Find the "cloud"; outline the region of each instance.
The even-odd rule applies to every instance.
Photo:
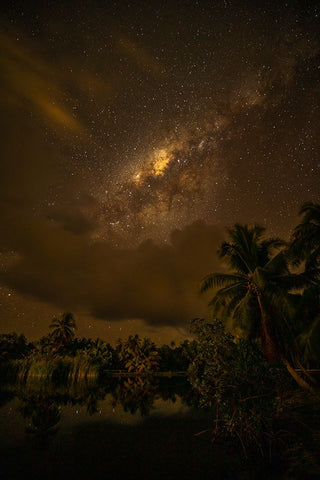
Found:
[[[1,65],[5,72],[2,82],[2,103],[4,100],[11,106],[15,106],[24,109],[28,107],[38,113],[43,119],[53,123],[57,126],[66,128],[74,132],[80,132],[84,129],[79,121],[74,115],[72,110],[66,108],[62,101],[64,93],[60,86],[62,80],[58,71],[46,63],[19,42],[19,39],[13,40],[7,35],[0,32],[1,48],[2,55],[1,60]]]
[[[51,304],[61,309],[70,309],[77,313],[79,309],[99,319],[118,320],[129,318],[139,318],[151,325],[184,325],[190,318],[203,314],[206,304],[199,296],[198,292],[200,279],[207,273],[218,268],[215,258],[215,252],[222,238],[219,229],[199,221],[179,230],[172,232],[170,243],[166,245],[157,245],[151,240],[147,241],[135,248],[120,249],[105,242],[90,240],[87,236],[68,231],[57,224],[41,218],[27,218],[23,216],[19,219],[15,217],[2,241],[14,246],[17,256],[2,274],[2,280],[5,285],[23,294]]]
[[[98,213],[99,207],[97,202],[91,195],[82,193],[82,194],[78,196],[76,201],[70,203],[70,199],[61,204],[57,205],[54,203],[49,204],[46,213],[46,218],[64,230],[71,232],[77,235],[93,235],[97,227],[97,222],[96,218]]]
[[[123,35],[118,37],[118,41],[117,45],[119,52],[127,56],[133,63],[137,65],[143,70],[148,73],[150,73],[155,77],[159,77],[163,73],[164,69],[160,63],[158,59],[154,58],[147,50],[147,49],[139,45],[127,37]]]

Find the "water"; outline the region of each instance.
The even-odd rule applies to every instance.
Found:
[[[230,460],[227,453],[215,447],[210,441],[211,414],[195,408],[196,398],[186,378],[110,378],[99,384],[55,385],[34,380],[25,384],[9,384],[2,387],[0,399],[0,439],[2,458],[0,469],[2,479],[113,479],[191,479],[236,478],[230,469]]]

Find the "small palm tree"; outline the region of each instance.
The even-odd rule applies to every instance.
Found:
[[[71,343],[75,336],[74,330],[77,328],[75,322],[73,313],[66,312],[61,315],[61,318],[54,317],[48,328],[53,329],[51,335],[55,343],[59,346],[65,346]]]
[[[293,288],[301,288],[305,283],[305,278],[290,273],[283,249],[285,243],[278,238],[270,239],[264,239],[265,228],[257,225],[251,228],[246,225],[237,224],[232,228],[228,230],[230,241],[222,244],[218,252],[219,257],[225,260],[231,271],[230,273],[211,273],[204,278],[201,288],[202,292],[214,287],[218,288],[210,303],[213,308],[213,312],[219,319],[231,321],[233,329],[249,340],[260,338],[263,352],[269,362],[282,361],[295,380],[303,387],[310,388],[309,384],[302,379],[294,369],[289,359],[294,349],[293,335],[289,323],[291,306],[289,290]]]

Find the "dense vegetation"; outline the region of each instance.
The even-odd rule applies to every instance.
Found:
[[[130,336],[125,340],[119,339],[115,347],[101,339],[75,338],[75,331],[76,327],[73,315],[65,312],[59,319],[54,318],[50,326],[51,332],[34,343],[28,342],[24,336],[13,333],[0,335],[0,358],[2,369],[5,375],[11,374],[25,380],[29,377],[40,377],[44,378],[76,381],[81,378],[101,377],[109,373],[122,372],[130,374],[145,375],[158,372],[186,372],[196,352],[196,342],[187,340],[178,345],[163,345],[158,347],[148,338],[142,338],[138,335]]]

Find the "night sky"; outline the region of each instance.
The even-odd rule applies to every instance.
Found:
[[[296,222],[299,208],[304,201],[320,202],[319,113],[320,41],[319,6],[316,2],[156,1],[89,1],[56,1],[7,2],[0,15],[1,57],[1,148],[0,207],[1,214],[0,257],[1,270],[0,319],[2,332],[19,331],[34,339],[45,334],[52,316],[69,310],[75,314],[80,336],[98,336],[111,341],[132,333],[150,336],[158,342],[185,339],[189,319],[206,313],[206,300],[197,293],[202,275],[220,268],[215,253],[226,228],[236,222],[257,223],[267,226],[269,234],[287,238]]]

